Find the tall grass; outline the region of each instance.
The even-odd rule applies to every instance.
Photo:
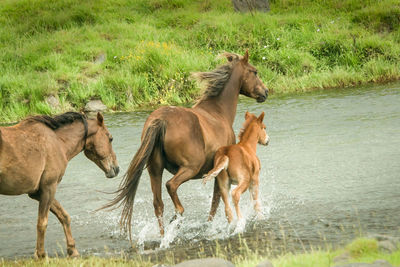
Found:
[[[355,85],[370,82],[382,82],[400,78],[400,4],[394,0],[372,1],[340,0],[318,1],[272,0],[270,13],[240,14],[234,12],[229,0],[202,1],[198,0],[89,0],[84,2],[75,0],[3,0],[0,8],[0,121],[14,121],[34,113],[51,114],[71,109],[80,110],[90,98],[100,98],[111,110],[135,110],[167,104],[183,105],[192,102],[198,94],[198,88],[190,78],[190,72],[208,70],[221,63],[214,56],[223,50],[242,53],[249,48],[252,63],[258,67],[260,75],[268,87],[277,95],[320,88]],[[48,95],[55,95],[60,101],[60,107],[51,108],[45,100]]]

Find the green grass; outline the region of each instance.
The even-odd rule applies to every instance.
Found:
[[[350,0],[300,0],[270,0],[271,9],[270,13],[240,14],[233,12],[230,0],[90,0],[86,1],[70,0],[3,0],[0,9],[0,121],[16,121],[30,114],[52,114],[72,109],[80,111],[89,99],[99,98],[112,110],[128,110],[148,109],[167,104],[184,105],[192,103],[199,93],[199,89],[189,77],[191,72],[209,70],[222,62],[214,58],[221,51],[243,52],[249,48],[252,63],[258,67],[261,78],[275,94],[285,94],[324,88],[350,86],[372,82],[384,82],[400,78],[400,3],[395,0],[372,1]],[[58,96],[61,106],[54,110],[44,101],[48,95]],[[103,54],[107,59],[100,64],[95,60]]]
[[[386,260],[394,266],[400,266],[400,249],[392,253],[385,253],[378,250],[377,241],[370,239],[360,238],[355,240],[344,248],[335,250],[325,250],[315,249],[307,253],[297,254],[288,253],[280,256],[269,258],[275,267],[326,267],[335,265],[334,258],[346,252],[351,255],[350,259],[343,263],[352,262],[360,262],[371,263],[378,259],[382,259]],[[122,266],[141,266],[139,267],[153,266],[161,262],[151,261],[139,255],[134,255],[133,259],[129,259],[124,256],[117,258],[101,258],[92,256],[84,258],[68,259],[70,258],[48,258],[41,260],[26,259],[11,261],[7,261],[0,259],[0,266],[30,266],[34,267],[39,266],[94,266],[109,266],[113,267]],[[265,257],[247,249],[245,253],[234,256],[232,262],[238,267],[253,267],[265,259]],[[175,264],[173,256],[166,259],[161,263],[169,265]],[[217,251],[216,256],[223,258],[228,257],[223,253]]]

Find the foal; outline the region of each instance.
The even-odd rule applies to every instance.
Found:
[[[249,188],[252,197],[254,202],[254,210],[260,215],[260,205],[258,197],[260,162],[256,154],[256,149],[257,143],[264,145],[268,145],[269,141],[269,137],[266,132],[266,127],[263,122],[264,112],[257,118],[254,114],[246,112],[245,117],[245,121],[238,137],[240,141],[238,144],[220,147],[217,151],[214,158],[214,168],[203,176],[203,184],[216,177],[221,191],[221,195],[225,205],[225,211],[229,224],[233,218],[228,199],[228,194],[231,184],[239,184],[232,192],[232,196],[238,219],[239,221],[242,217],[239,207],[239,202],[241,194]]]

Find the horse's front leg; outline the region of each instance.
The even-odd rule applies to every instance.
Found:
[[[57,217],[61,224],[62,224],[66,239],[67,245],[67,252],[69,256],[74,257],[78,257],[79,253],[75,247],[75,241],[72,236],[71,227],[70,225],[71,221],[70,216],[56,199],[53,199],[50,209],[51,212]]]
[[[44,247],[44,243],[45,235],[48,223],[48,215],[52,201],[53,201],[56,190],[56,184],[48,186],[40,188],[38,198],[39,196],[39,205],[37,225],[37,241],[35,255],[36,258],[42,258],[46,256]]]

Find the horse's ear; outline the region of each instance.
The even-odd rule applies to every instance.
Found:
[[[257,119],[260,123],[263,121],[265,113],[263,111]]]
[[[97,116],[98,125],[101,126],[104,124],[104,120],[103,115],[99,112],[98,111]]]
[[[250,114],[247,110],[245,114],[245,119],[247,120],[250,115]]]
[[[242,63],[246,63],[247,65],[249,57],[248,50],[249,49],[247,49],[244,56],[243,57],[242,61],[244,62]]]

